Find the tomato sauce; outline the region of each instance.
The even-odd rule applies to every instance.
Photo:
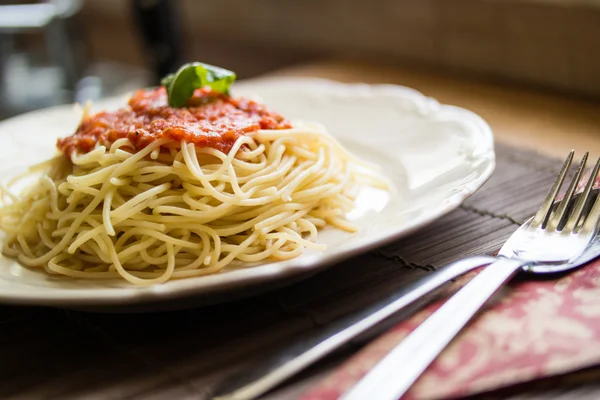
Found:
[[[165,87],[154,89],[137,91],[129,101],[129,107],[113,112],[101,112],[84,119],[73,135],[57,140],[57,147],[68,157],[76,153],[86,153],[94,149],[99,144],[108,146],[119,138],[129,138],[136,152],[156,140],[166,138],[178,143],[182,141],[194,144],[199,147],[211,147],[228,153],[237,139],[242,135],[262,129],[284,129],[291,128],[290,123],[279,114],[269,111],[265,106],[254,101],[242,98],[235,98],[206,89],[197,89],[184,108],[172,108],[168,106]]]

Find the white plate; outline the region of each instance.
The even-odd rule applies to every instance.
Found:
[[[319,121],[348,148],[360,157],[380,165],[394,186],[391,193],[372,190],[364,190],[357,200],[357,208],[352,217],[360,228],[359,233],[347,234],[329,228],[320,234],[318,241],[329,245],[324,253],[307,252],[296,259],[229,271],[215,275],[174,281],[148,288],[133,287],[125,282],[109,281],[89,281],[52,277],[42,272],[26,269],[10,258],[0,257],[0,303],[42,305],[105,311],[143,311],[187,307],[230,300],[277,287],[311,275],[336,262],[406,235],[454,209],[485,182],[493,171],[495,163],[492,134],[487,124],[475,114],[459,108],[442,105],[410,89],[391,85],[345,84],[320,79],[290,78],[273,78],[235,83],[234,94],[259,98],[272,108],[289,118]],[[72,106],[62,106],[29,113],[0,123],[0,175],[4,180],[26,166],[53,155],[56,138],[72,134],[81,116]],[[113,109],[126,103],[125,97],[99,102],[93,109]]]

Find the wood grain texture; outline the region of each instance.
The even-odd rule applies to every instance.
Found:
[[[116,399],[207,398],[212,386],[230,371],[248,365],[290,338],[315,330],[335,318],[360,308],[449,262],[468,255],[494,252],[525,218],[532,215],[562,162],[499,144],[497,171],[486,185],[460,208],[411,236],[338,265],[312,278],[289,287],[241,301],[198,309],[166,313],[131,315],[98,314],[29,307],[0,307],[0,398],[30,399],[53,398]],[[312,383],[314,376],[331,368],[350,353],[346,352],[333,357],[299,380],[270,395],[270,399],[291,398]]]

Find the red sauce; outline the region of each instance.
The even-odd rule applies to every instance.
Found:
[[[68,157],[75,153],[86,153],[94,149],[98,143],[108,146],[119,138],[129,138],[136,151],[161,138],[167,138],[178,143],[182,141],[193,143],[199,147],[211,147],[228,153],[239,136],[262,129],[282,129],[291,128],[289,122],[279,115],[270,111],[263,105],[251,100],[231,97],[206,89],[197,89],[184,108],[172,108],[168,106],[166,91],[162,88],[147,90],[139,90],[129,101],[129,107],[113,112],[101,112],[83,120],[73,135],[57,140],[57,147]]]

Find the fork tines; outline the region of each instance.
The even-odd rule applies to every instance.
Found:
[[[589,152],[585,153],[567,190],[562,200],[557,207],[553,207],[557,199],[559,193],[574,157],[573,149],[568,156],[542,205],[531,222],[531,227],[537,227],[553,231],[565,231],[570,232],[589,231],[595,228],[600,216],[600,195],[592,207],[589,203],[593,198],[592,191],[600,169],[600,157],[597,161],[595,166],[589,175],[582,192],[575,196],[589,156]]]

